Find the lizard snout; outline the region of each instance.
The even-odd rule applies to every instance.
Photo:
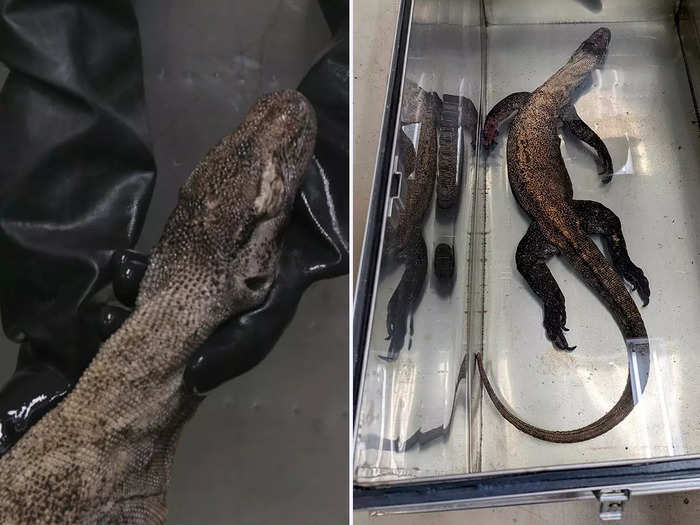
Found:
[[[591,34],[588,40],[594,47],[601,50],[605,50],[607,48],[611,38],[611,33],[609,29],[605,27],[601,27]]]
[[[605,27],[601,27],[595,31],[585,40],[581,44],[574,54],[572,58],[579,58],[583,55],[581,54],[595,57],[596,62],[599,66],[603,64],[606,58],[608,48],[611,38],[611,33],[609,29]]]

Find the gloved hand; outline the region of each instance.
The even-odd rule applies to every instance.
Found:
[[[129,0],[34,2],[19,0],[0,0],[0,60],[11,70],[0,93],[0,305],[5,334],[21,345],[16,373],[0,391],[0,454],[16,440],[24,431],[71,388],[93,356],[100,343],[100,333],[108,330],[115,317],[94,310],[81,315],[86,300],[109,282],[109,265],[113,250],[131,247],[138,238],[155,182],[155,167],[146,119],[138,25]]]
[[[318,135],[314,156],[297,199],[281,257],[279,273],[266,301],[256,309],[227,321],[199,348],[185,372],[185,382],[196,392],[203,393],[245,372],[260,362],[274,346],[295,313],[297,305],[305,289],[316,280],[342,275],[348,271],[349,170],[348,55],[348,34],[346,30],[313,67],[298,88],[312,103],[317,113]],[[116,252],[114,260],[114,291],[118,299],[127,306],[133,306],[138,290],[138,286],[147,266],[147,257],[131,250]],[[119,315],[111,311],[115,319],[129,315],[126,310]]]
[[[0,390],[0,456],[38,419],[68,393],[94,355],[101,341],[117,330],[129,310],[89,300],[112,276],[116,295],[127,304],[132,303],[148,259],[128,250],[138,237],[153,186],[154,167],[145,124],[138,32],[128,0],[113,0],[86,7],[84,1],[66,9],[66,19],[51,19],[51,9],[33,5],[33,18],[21,17],[22,25],[5,9],[0,20],[0,58],[13,70],[0,96],[0,136],[14,136],[11,150],[0,144],[0,164],[16,168],[0,184],[10,180],[7,204],[0,204],[0,299],[6,334],[22,344],[15,374]],[[346,24],[344,33],[309,73],[299,88],[311,100],[317,111],[319,130],[316,157],[297,200],[282,259],[280,275],[267,300],[260,308],[225,323],[194,357],[184,377],[194,390],[203,392],[253,367],[268,353],[292,317],[301,294],[312,281],[348,272],[348,41]],[[112,92],[114,85],[103,86],[85,64],[97,71],[112,73],[109,68],[115,63],[122,97]],[[73,20],[90,20],[93,16],[95,31],[82,31],[83,45],[74,48],[66,44],[76,31]],[[46,47],[30,43],[40,26]],[[60,77],[50,66],[56,63],[71,65]],[[72,55],[99,50],[99,59]],[[15,161],[15,157],[40,160],[36,165]],[[23,66],[39,64],[25,79]],[[10,228],[18,218],[22,227]],[[2,30],[6,27],[19,28],[16,32]]]

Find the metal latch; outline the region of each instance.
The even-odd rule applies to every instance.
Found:
[[[622,517],[624,503],[628,501],[630,496],[630,491],[626,489],[617,489],[613,490],[602,490],[592,491],[600,503],[599,514],[600,519],[604,521],[620,520]]]

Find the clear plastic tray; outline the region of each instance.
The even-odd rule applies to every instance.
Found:
[[[573,138],[563,135],[562,153],[574,187],[574,198],[599,201],[619,216],[632,260],[643,269],[651,285],[651,303],[644,309],[633,292],[650,336],[651,370],[642,400],[622,423],[601,437],[575,444],[554,444],[531,438],[503,419],[484,392],[474,364],[474,354],[482,350],[487,371],[501,399],[525,421],[550,429],[573,429],[594,421],[613,406],[625,385],[628,363],[623,339],[610,313],[563,259],[554,257],[548,264],[566,298],[570,344],[579,345],[572,353],[556,350],[544,334],[542,305],[515,268],[515,250],[530,222],[510,191],[505,160],[506,132],[486,160],[468,151],[464,157],[461,200],[453,222],[456,272],[451,294],[440,294],[432,270],[434,244],[445,235],[444,225],[435,220],[434,202],[424,217],[423,232],[428,249],[428,277],[414,316],[411,349],[406,344],[395,362],[384,362],[387,304],[404,270],[385,256],[379,266],[355,440],[355,482],[363,486],[487,473],[684,456],[700,453],[700,430],[695,403],[700,391],[695,379],[700,368],[700,355],[693,349],[700,333],[700,255],[699,166],[700,145],[692,95],[673,15],[674,2],[621,2],[612,9],[590,10],[596,2],[571,1],[568,12],[559,3],[539,2],[534,9],[503,0],[485,3],[488,27],[480,27],[479,12],[465,2],[460,13],[453,2],[414,2],[403,94],[411,81],[427,91],[468,96],[483,113],[511,92],[533,90],[564,64],[581,42],[603,24],[613,32],[607,59],[575,104],[580,117],[602,138],[611,153],[615,174],[612,184],[602,186],[592,152]]]

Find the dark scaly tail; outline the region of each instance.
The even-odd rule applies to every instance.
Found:
[[[613,428],[629,414],[634,407],[629,376],[625,389],[620,398],[613,408],[600,418],[594,422],[578,429],[561,431],[543,429],[532,425],[524,421],[515,415],[500,401],[489,380],[483,367],[482,358],[480,353],[475,356],[480,376],[486,390],[499,413],[519,430],[539,439],[551,442],[562,443],[573,443],[588,440],[603,434]]]
[[[642,375],[634,382],[640,384],[637,397],[633,393],[632,383],[629,372],[625,389],[616,404],[602,417],[590,424],[576,429],[560,431],[542,429],[525,422],[514,414],[500,401],[489,380],[483,366],[481,353],[476,355],[478,370],[485,388],[495,406],[501,415],[518,429],[536,438],[551,442],[570,443],[585,441],[604,434],[623,420],[632,410],[647,383],[648,373],[649,344],[646,329],[638,309],[620,277],[608,262],[591,239],[572,223],[572,228],[568,228],[559,234],[561,236],[559,248],[609,308],[622,332],[628,349],[642,358],[646,358],[646,366],[642,366]]]

